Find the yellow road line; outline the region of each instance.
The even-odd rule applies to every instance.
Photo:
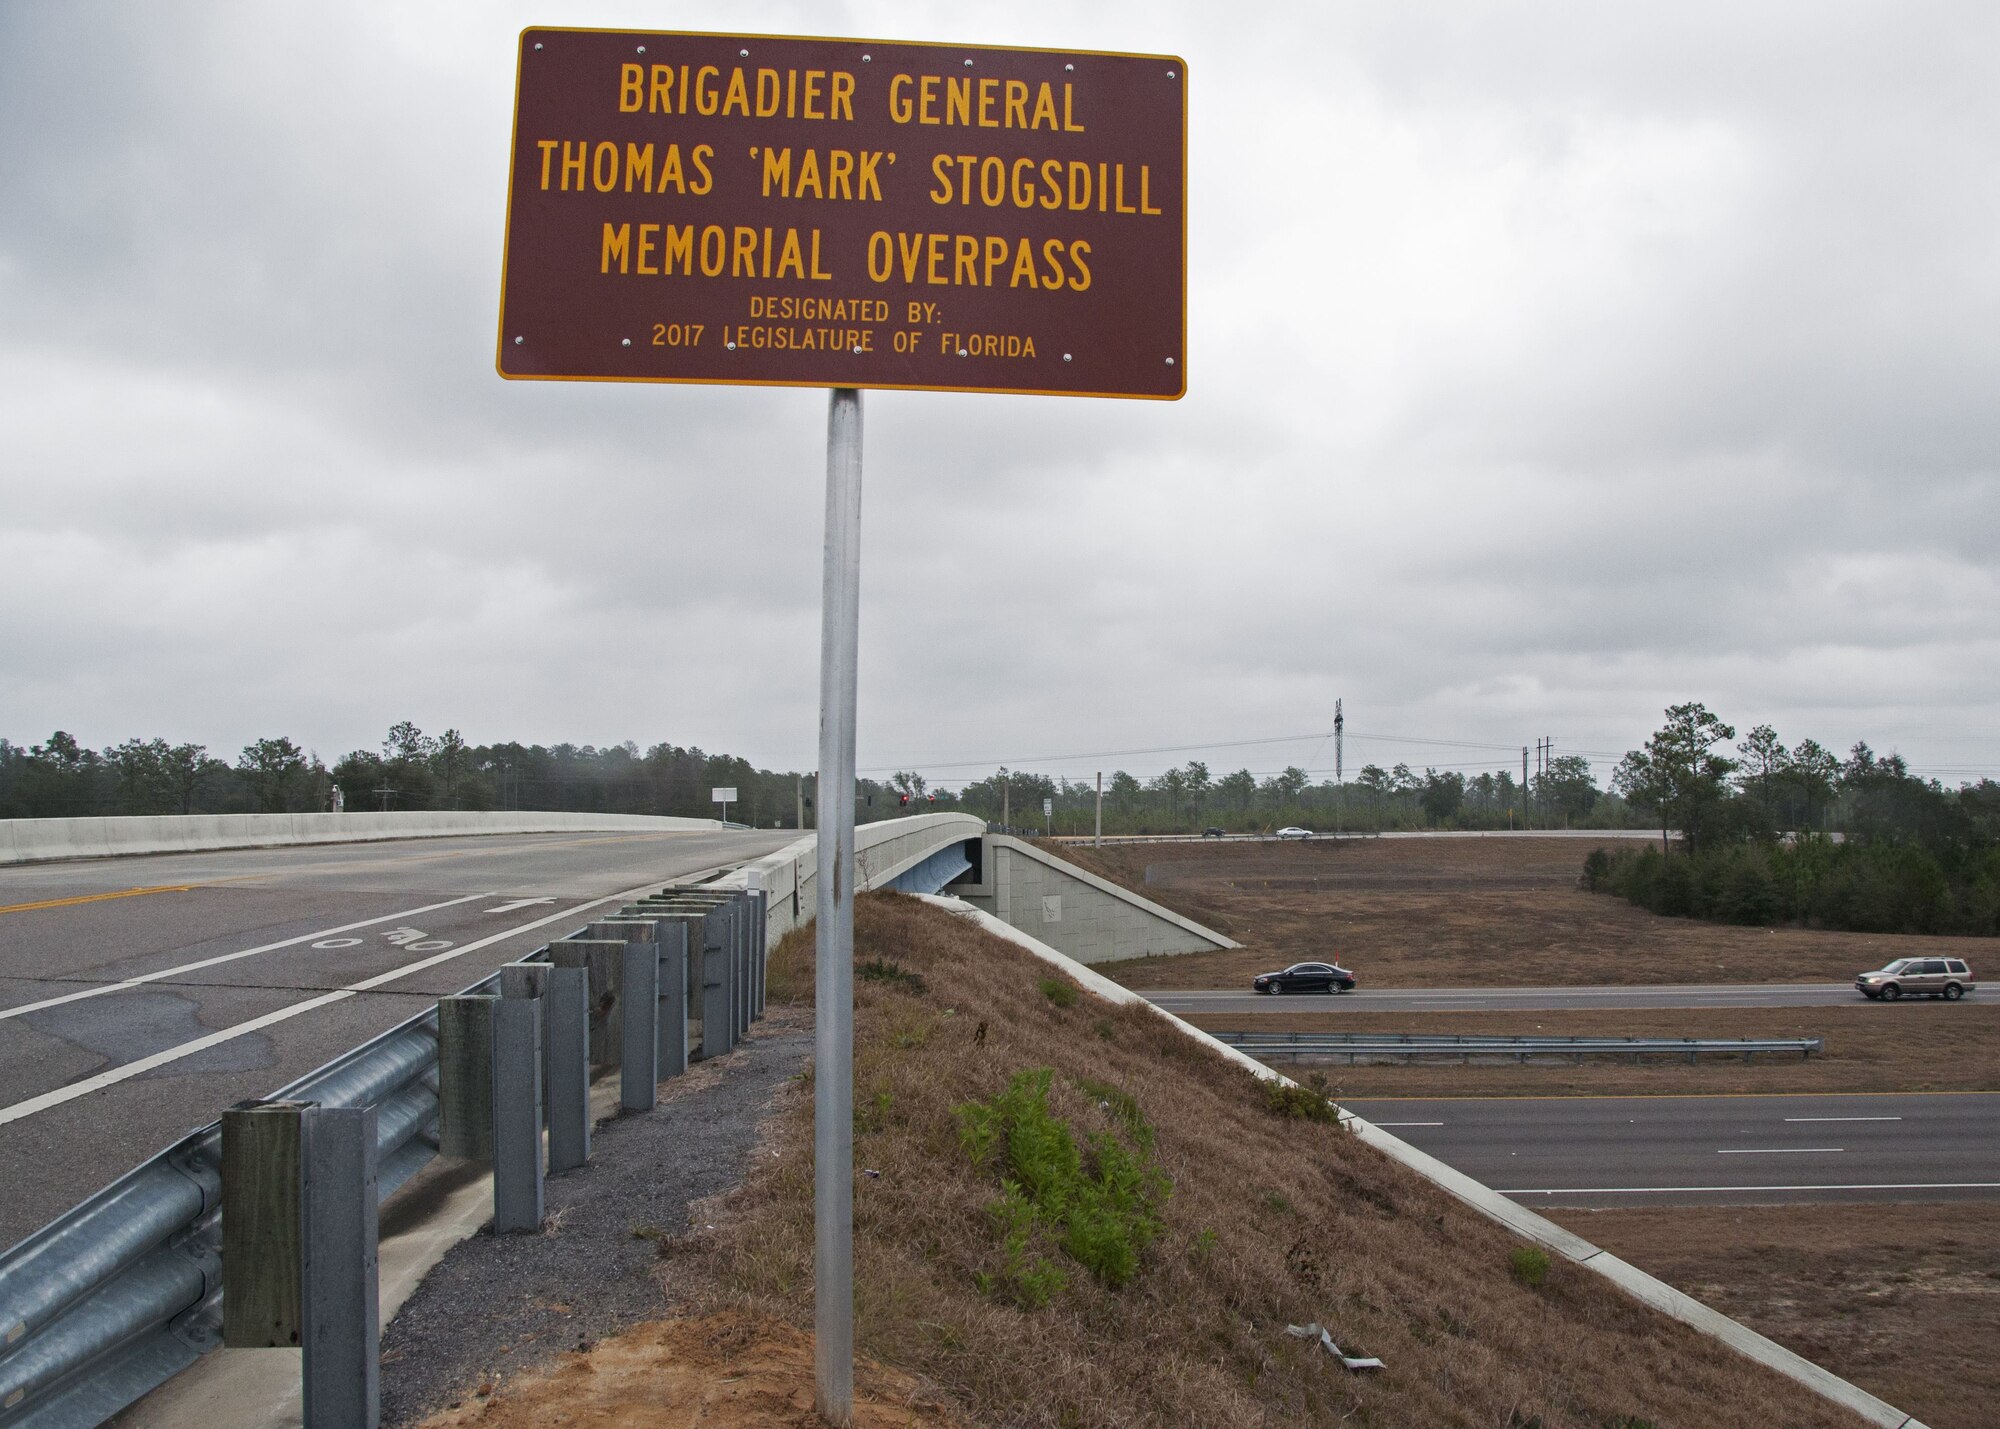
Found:
[[[0,906],[0,914],[66,907],[102,901],[161,893],[190,891],[202,885],[172,885],[166,886],[143,887],[57,899]]]

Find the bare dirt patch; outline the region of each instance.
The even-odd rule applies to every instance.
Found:
[[[1809,1058],[1761,1055],[1751,1064],[1739,1058],[1703,1057],[1697,1065],[1654,1057],[1641,1064],[1595,1056],[1575,1063],[1546,1061],[1532,1064],[1433,1062],[1386,1065],[1323,1063],[1319,1067],[1350,1097],[1576,1095],[1683,1095],[1980,1091],[2000,1089],[2000,1004],[1908,1002],[1830,1007],[1409,1013],[1288,1012],[1252,1015],[1220,1013],[1182,1016],[1207,1030],[1390,1032],[1509,1036],[1820,1037],[1826,1050]]]
[[[787,1322],[765,1315],[728,1311],[700,1318],[647,1323],[582,1353],[565,1354],[555,1368],[521,1377],[498,1389],[490,1385],[425,1421],[424,1428],[539,1429],[548,1426],[603,1429],[819,1429],[824,1423],[814,1411],[814,1361],[812,1336]],[[933,1403],[916,1377],[867,1360],[856,1364],[856,1429],[957,1429],[961,1422]]]
[[[1593,841],[1574,838],[1437,838],[1245,843],[1057,847],[1052,851],[1244,943],[1244,949],[1101,965],[1096,970],[1134,988],[1246,987],[1253,974],[1295,961],[1335,959],[1358,970],[1370,988],[1845,981],[1894,957],[1946,953],[2000,971],[2000,939],[1966,939],[1733,927],[1660,917],[1606,895],[1583,892],[1576,882]]]
[[[2000,1343],[2000,1206],[1963,1203],[1942,1205],[1698,1208],[1545,1212],[1582,1236],[1875,1393],[1937,1429],[1991,1429],[2000,1405],[2000,1360],[1990,1350]]]

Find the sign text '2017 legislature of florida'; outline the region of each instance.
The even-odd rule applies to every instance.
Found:
[[[533,29],[521,41],[498,364],[504,377],[942,389],[1175,398],[1185,391],[1186,68],[1178,58],[843,40]]]

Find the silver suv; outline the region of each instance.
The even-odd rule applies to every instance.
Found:
[[[1880,970],[1859,975],[1854,985],[1869,999],[1895,1000],[1906,994],[1936,995],[1955,1001],[1977,985],[1972,971],[1964,959],[1925,957],[1896,959]]]

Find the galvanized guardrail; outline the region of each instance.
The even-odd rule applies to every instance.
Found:
[[[1474,1057],[1510,1056],[1523,1063],[1536,1056],[1562,1056],[1580,1062],[1584,1056],[1630,1057],[1634,1062],[1650,1056],[1684,1056],[1691,1065],[1702,1055],[1740,1055],[1750,1062],[1759,1054],[1795,1053],[1804,1058],[1823,1050],[1823,1038],[1722,1039],[1718,1038],[1578,1037],[1511,1037],[1503,1036],[1298,1032],[1294,1033],[1217,1031],[1211,1035],[1260,1059],[1270,1055],[1344,1057],[1351,1063],[1363,1058],[1443,1058],[1469,1060]]]
[[[0,1429],[92,1429],[223,1343],[222,1124],[217,1121],[185,1137],[0,1255]],[[269,1100],[375,1110],[379,1204],[439,1154],[439,1012],[434,1006],[273,1093]],[[704,1005],[687,1008],[724,1051],[763,1009],[762,958],[747,956],[752,940],[747,930],[739,947],[746,956],[722,977],[695,975]],[[503,989],[497,972],[467,987],[460,996],[495,996]],[[677,889],[629,906],[635,914],[664,911]],[[762,899],[744,929],[762,932]],[[520,962],[551,962],[550,944]],[[695,946],[690,960],[700,967],[702,949]],[[590,925],[558,943],[587,936]],[[716,890],[734,902],[742,891]]]

